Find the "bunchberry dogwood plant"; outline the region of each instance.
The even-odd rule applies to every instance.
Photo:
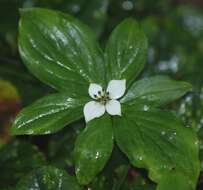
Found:
[[[144,67],[147,55],[147,40],[138,23],[130,18],[124,20],[114,29],[103,51],[98,44],[94,35],[89,27],[69,15],[45,9],[35,8],[22,10],[19,28],[19,50],[23,61],[29,70],[40,80],[55,89],[55,93],[44,97],[22,110],[16,118],[12,127],[12,133],[16,135],[34,134],[48,134],[56,132],[74,121],[85,118],[84,129],[77,138],[74,151],[75,159],[75,171],[78,182],[83,185],[89,184],[102,170],[110,157],[115,143],[127,157],[132,166],[145,169],[149,172],[149,176],[157,185],[156,190],[194,190],[199,174],[198,144],[196,135],[192,128],[186,128],[174,113],[162,108],[166,105],[182,96],[192,88],[187,82],[175,81],[166,76],[152,76],[147,78],[137,79]]]

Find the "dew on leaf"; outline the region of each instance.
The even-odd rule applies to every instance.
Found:
[[[161,131],[161,135],[166,135],[166,132],[165,131]]]
[[[197,145],[199,145],[199,141],[197,139],[194,144]]]
[[[98,159],[100,155],[99,152],[97,152],[95,158]]]
[[[132,44],[130,47],[129,45],[129,49],[133,49],[133,48]]]
[[[140,161],[144,159],[143,158],[141,155],[139,158]]]
[[[49,130],[44,133],[45,134],[50,134],[52,132]]]
[[[27,134],[28,133],[29,134],[33,134],[34,132],[32,129],[28,130]]]
[[[171,136],[170,135],[169,140],[172,140],[173,138],[173,136]]]
[[[77,52],[75,51],[72,52],[74,53],[72,54],[77,55]]]
[[[145,105],[144,105],[143,109],[144,111],[148,111],[149,110],[149,106]]]

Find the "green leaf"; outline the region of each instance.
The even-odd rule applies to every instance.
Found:
[[[161,106],[165,104],[169,103],[181,97],[182,96],[191,89],[191,85],[190,84],[186,82],[178,81],[173,80],[166,76],[152,76],[154,77],[150,77],[142,79],[132,84],[132,85],[125,96],[123,97],[121,101],[127,103],[125,104],[134,105],[139,104],[139,102],[141,102],[145,104],[156,106]]]
[[[139,24],[134,20],[130,18],[125,20],[114,29],[107,44],[105,53],[107,72],[107,78],[108,80],[115,79],[126,79],[127,81],[127,85],[131,84],[139,73],[141,72],[144,66],[146,60],[147,54],[147,40],[143,32],[140,28]]]
[[[53,133],[61,129],[66,125],[81,118],[83,115],[83,106],[87,101],[86,99],[74,98],[69,97],[66,93],[57,93],[41,98],[31,105],[25,108],[21,111],[17,117],[14,122],[11,130],[12,134],[16,135],[29,134],[46,134]]]
[[[187,181],[188,181],[187,177],[186,177],[182,174],[178,173],[171,171],[173,172],[169,172],[169,174],[164,176],[160,182],[157,187],[157,190],[168,190],[175,189],[180,190],[178,189],[183,190],[191,190],[192,188],[188,185]]]
[[[104,66],[102,53],[91,30],[87,26],[70,16],[59,12],[38,8],[34,8],[32,9],[23,9],[21,12],[21,18],[19,26],[19,46],[20,54],[24,62],[29,69],[36,77],[60,91],[66,91],[73,96],[73,94],[88,95],[87,90],[90,82],[104,83]]]
[[[1,188],[10,186],[15,185],[18,180],[24,175],[25,175],[33,169],[40,167],[42,165],[46,164],[44,156],[37,148],[37,147],[27,142],[21,141],[15,141],[13,142],[3,146],[0,150],[0,169],[1,173],[0,178],[0,190]]]
[[[34,171],[27,176],[24,177],[18,184],[16,189],[21,190],[34,190],[32,189],[39,190],[82,190],[83,188],[78,185],[76,180],[74,177],[70,176],[63,170],[55,168],[56,167],[46,166],[48,167],[43,167]]]
[[[80,184],[86,184],[90,183],[93,178],[102,170],[110,156],[113,148],[113,133],[112,129],[111,120],[109,116],[106,115],[100,118],[96,119],[95,119],[87,123],[87,125],[83,132],[79,135],[76,141],[75,148],[76,175],[78,180]]]
[[[134,166],[148,169],[150,178],[157,183],[160,184],[159,190],[165,190],[169,187],[166,187],[167,183],[162,182],[162,180],[171,179],[177,172],[180,180],[184,180],[185,186],[189,189],[195,189],[200,167],[198,153],[198,142],[196,135],[192,129],[183,127],[181,121],[173,114],[169,112],[161,110],[151,110],[145,111],[136,109],[136,107],[132,106],[124,109],[122,117],[115,118],[113,124],[116,141],[121,150],[127,155],[130,161]],[[177,185],[174,183],[174,189],[179,190],[183,190],[179,184],[184,183],[180,181]]]

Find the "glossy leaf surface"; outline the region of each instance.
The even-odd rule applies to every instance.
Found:
[[[121,101],[127,104],[132,105],[139,104],[139,102],[143,102],[143,103],[156,106],[160,106],[171,102],[181,97],[182,96],[191,89],[191,85],[189,83],[185,82],[181,82],[173,80],[166,76],[153,76],[155,77],[150,77],[139,80],[132,85],[126,94],[122,99]]]
[[[59,130],[68,124],[76,120],[80,119],[83,115],[83,105],[88,100],[77,98],[71,98],[66,94],[54,94],[41,98],[31,105],[25,108],[21,111],[17,117],[14,122],[11,130],[13,134],[17,135],[24,134],[47,134],[55,132]]]
[[[102,170],[110,156],[112,151],[113,145],[113,134],[111,120],[109,116],[105,115],[97,119],[95,119],[87,123],[87,125],[83,132],[79,135],[76,141],[75,148],[76,171],[76,175],[78,180],[81,184],[87,184]]]
[[[66,90],[72,95],[74,94],[87,95],[87,90],[90,82],[104,83],[104,67],[102,53],[91,30],[87,26],[70,16],[59,12],[37,8],[31,9],[23,9],[21,12],[21,18],[19,26],[19,46],[20,54],[24,62],[29,69],[36,77],[60,91]]]
[[[107,77],[108,81],[112,79],[126,79],[127,83],[127,86],[133,82],[137,75],[140,73],[144,66],[146,60],[147,48],[147,42],[146,38],[139,25],[135,20],[131,19],[126,19],[114,29],[107,44],[105,54],[106,59]]]
[[[171,113],[166,111],[152,110],[145,111],[136,109],[135,107],[131,108],[127,107],[121,118],[115,118],[113,123],[115,136],[117,143],[120,148],[128,157],[130,161],[134,166],[148,169],[150,178],[156,182],[161,184],[158,190],[165,190],[167,183],[161,182],[165,180],[170,179],[177,173],[179,174],[178,178],[184,181],[180,181],[181,185],[184,182],[187,189],[195,189],[196,182],[198,178],[199,172],[198,143],[195,133],[192,129],[183,127],[181,122]],[[182,190],[181,186],[173,184],[175,190]]]
[[[70,176],[63,170],[59,169],[49,166],[48,166],[36,170],[31,173],[27,176],[26,176],[21,180],[17,186],[17,190],[63,190],[81,190],[84,188],[82,188],[78,185],[76,180],[74,177]]]

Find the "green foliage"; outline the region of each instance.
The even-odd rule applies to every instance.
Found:
[[[30,106],[23,109],[19,115],[17,117],[14,123],[11,131],[12,133],[17,135],[24,134],[49,134],[57,131],[64,127],[66,125],[72,122],[81,118],[82,116],[82,109],[84,102],[85,104],[85,99],[77,99],[69,97],[69,95],[64,93],[65,94],[59,93],[61,94],[54,94],[44,97],[39,100],[38,100]]]
[[[115,28],[111,35],[107,44],[105,52],[106,54],[106,66],[107,78],[109,82],[112,79],[126,79],[128,87],[135,79],[143,68],[146,60],[147,46],[147,41],[144,34],[139,27],[138,23],[135,20],[131,19],[126,19],[120,24]]]
[[[13,142],[3,146],[0,150],[0,166],[1,170],[0,181],[0,188],[7,187],[15,185],[18,180],[23,176],[30,172],[31,170],[39,167],[42,165],[46,164],[46,162],[43,154],[39,151],[37,147],[27,142],[21,141],[15,141]],[[12,174],[10,173],[12,170]]]
[[[16,188],[16,190],[33,190],[31,189],[39,190],[43,189],[44,190],[51,190],[55,189],[60,190],[82,190],[83,188],[78,185],[75,178],[71,176],[70,176],[63,170],[62,170],[52,167],[48,166],[50,167],[43,167],[39,169],[35,170],[27,176],[23,177],[18,184]]]
[[[53,190],[60,189],[122,190],[187,190],[202,189],[202,173],[197,184],[199,170],[198,149],[201,163],[201,171],[203,171],[203,95],[202,87],[203,81],[202,69],[203,39],[203,16],[201,8],[188,5],[179,5],[169,0],[97,0],[0,0],[0,80],[9,82],[18,95],[18,102],[6,104],[3,101],[13,97],[13,91],[8,91],[0,88],[0,190],[45,189]],[[100,83],[104,87],[112,79],[127,79],[127,86],[126,94],[120,100],[122,108],[122,117],[111,117],[107,115],[85,124],[83,118],[83,106],[89,101],[88,88],[90,82]],[[13,136],[9,135],[10,123],[14,121],[14,116],[21,105],[25,106],[32,104],[23,109],[17,117],[11,130],[13,134],[30,136]],[[30,7],[41,7],[63,11],[65,13],[41,9],[23,9]],[[21,52],[21,59],[18,54],[17,35]],[[94,32],[81,22],[77,18],[90,26]],[[162,108],[173,109],[174,114]],[[21,26],[17,33],[19,18]],[[72,14],[76,19],[63,13]],[[102,51],[96,39],[101,43]],[[182,96],[181,101],[174,101]],[[22,57],[25,64],[20,63]],[[192,92],[185,94],[193,88]],[[29,73],[25,67],[29,68]],[[19,8],[22,10],[20,15]],[[10,109],[12,105],[12,114]]]
[[[113,131],[111,123],[111,120],[109,116],[102,116],[102,118],[96,119],[92,121],[89,122],[84,130],[78,137],[76,141],[75,148],[76,175],[81,184],[88,184],[96,174],[97,174],[103,169],[111,154],[113,147]]]
[[[22,15],[19,26],[19,49],[22,58],[31,72],[41,80],[60,91],[68,91],[72,95],[86,95],[88,86],[90,82],[102,83],[104,80],[104,70],[102,67],[103,59],[101,55],[101,51],[92,32],[88,27],[72,17],[58,12],[40,9],[28,9],[20,11]]]
[[[83,106],[88,100],[88,87],[90,83],[106,84],[110,79],[126,79],[127,83],[127,92],[121,101],[122,105],[122,116],[104,116],[89,122],[84,130],[79,135],[76,141],[75,151],[76,176],[79,183],[87,186],[103,168],[110,157],[113,147],[113,138],[123,153],[128,157],[130,162],[133,166],[149,170],[149,176],[153,181],[157,183],[157,190],[166,190],[175,178],[177,182],[173,184],[175,190],[190,189],[195,189],[199,173],[199,169],[198,146],[196,134],[192,129],[183,127],[182,122],[169,112],[155,109],[155,107],[159,107],[169,103],[180,97],[191,89],[191,85],[185,82],[177,82],[165,76],[159,76],[142,79],[137,82],[134,82],[139,73],[143,70],[146,57],[147,44],[146,37],[135,20],[129,19],[124,20],[113,32],[107,44],[106,50],[104,54],[100,48],[92,31],[85,25],[71,16],[62,13],[44,9],[35,8],[22,10],[19,28],[19,42],[20,54],[25,64],[32,73],[42,81],[59,91],[59,94],[52,95],[42,98],[32,105],[24,109],[17,117],[12,128],[13,134],[43,134],[55,132],[77,119],[81,118]]]
[[[121,101],[128,104],[138,106],[140,103],[153,106],[162,106],[171,102],[177,99],[182,96],[191,89],[191,85],[189,83],[183,82],[178,82],[170,79],[169,77],[165,76],[153,76],[155,77],[151,77],[145,78],[133,83],[133,84],[129,89],[127,93]]]
[[[157,189],[166,189],[167,185],[163,181],[171,178],[175,175],[178,174],[180,182],[181,180],[187,188],[185,189],[194,189],[195,187],[197,178],[199,174],[198,142],[194,132],[190,129],[182,127],[181,121],[177,119],[174,115],[166,111],[156,110],[152,109],[146,110],[141,110],[133,106],[131,108],[127,107],[122,118],[114,118],[115,134],[116,140],[118,145],[121,149],[128,157],[131,162],[134,166],[149,169],[149,174],[151,178],[158,183],[163,184]],[[176,189],[183,189],[180,185],[180,187],[175,184],[174,185]]]

